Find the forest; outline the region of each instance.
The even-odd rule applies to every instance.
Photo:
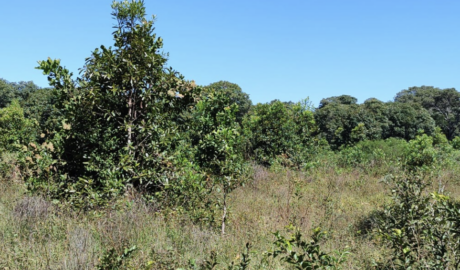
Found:
[[[167,65],[167,56],[162,52],[163,40],[155,34],[154,19],[147,18],[143,1],[122,1],[111,4],[115,23],[112,47],[101,45],[88,56],[77,77],[58,60],[49,58],[38,62],[37,68],[48,78],[49,88],[42,88],[31,82],[12,82],[0,78],[0,269],[376,269],[460,269],[460,187],[460,92],[453,88],[443,89],[432,86],[414,86],[395,93],[394,100],[385,102],[371,97],[360,104],[354,96],[345,95],[323,98],[316,108],[308,98],[297,102],[275,100],[264,104],[254,104],[238,84],[222,80],[208,85],[198,85]]]

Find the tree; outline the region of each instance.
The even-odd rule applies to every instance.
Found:
[[[336,96],[323,99],[320,102],[319,108],[323,108],[325,106],[329,104],[341,104],[348,105],[357,104],[357,99],[354,97],[347,95],[343,95],[339,96]]]
[[[12,101],[14,99],[18,100],[19,104],[23,108],[24,116],[27,118],[31,118],[35,119],[39,122],[39,126],[43,129],[45,124],[50,116],[53,110],[54,101],[51,88],[41,88],[30,81],[28,82],[20,81],[22,82],[7,82],[6,80],[0,79],[0,108],[3,108],[9,105]]]
[[[330,145],[333,149],[337,149],[342,145],[350,144],[352,141],[351,135],[353,129],[359,125],[362,121],[360,115],[360,106],[356,104],[329,103],[315,110],[315,119],[319,129]],[[364,130],[362,131],[365,133],[368,131]]]
[[[225,227],[227,216],[227,202],[228,194],[242,183],[241,179],[244,169],[244,162],[242,153],[243,139],[241,135],[241,127],[236,121],[236,114],[238,107],[236,103],[229,105],[229,98],[224,92],[211,93],[197,103],[192,115],[192,124],[193,128],[189,131],[192,139],[191,142],[197,162],[200,166],[212,180],[214,186],[219,186],[221,197],[219,204],[223,210],[221,226],[221,232],[225,235]]]
[[[251,133],[247,135],[250,139],[250,143],[253,154],[258,162],[265,165],[270,165],[276,156],[286,153],[294,143],[292,140],[294,133],[294,126],[287,108],[280,100],[269,104],[260,104],[255,105],[245,119],[244,125],[246,132]]]
[[[212,90],[221,92],[229,98],[230,103],[235,103],[238,107],[238,111],[236,114],[237,120],[240,124],[243,118],[248,112],[252,105],[251,101],[248,94],[242,91],[241,87],[237,84],[226,81],[220,81],[218,82],[212,83],[205,87],[208,90]]]
[[[430,114],[449,140],[453,139],[455,136],[460,135],[459,122],[460,124],[460,92],[459,92],[453,88],[441,89],[430,86],[423,86],[419,87],[411,87],[398,93],[395,98],[395,102],[413,104],[417,104],[428,110]]]
[[[384,103],[375,99],[366,100],[363,104],[354,104],[352,99],[348,97],[337,99],[337,97],[328,98],[326,102],[315,111],[315,119],[321,132],[333,149],[337,149],[343,145],[350,145],[363,140],[371,140],[386,139],[391,137],[402,138],[407,140],[414,139],[420,129],[431,135],[434,131],[435,124],[427,110],[417,104],[395,103]]]
[[[34,93],[35,92],[41,88],[35,84],[31,81],[21,81],[19,82],[13,82],[9,84],[15,89],[16,95],[15,99],[16,98],[20,100],[22,102],[28,99],[30,94]]]
[[[390,121],[388,118],[388,108],[387,104],[375,98],[371,98],[366,100],[362,106],[365,114],[369,116],[365,122],[368,130],[367,138],[373,140],[384,139],[389,137],[388,133],[389,131]]]
[[[56,149],[56,158],[63,161],[60,166],[62,175],[63,195],[78,200],[85,197],[94,199],[96,203],[124,191],[127,186],[139,187],[146,191],[153,193],[162,189],[170,180],[173,175],[170,165],[173,158],[172,154],[179,141],[181,125],[184,121],[183,113],[191,108],[199,97],[199,90],[194,83],[185,81],[181,75],[170,68],[166,69],[166,57],[161,52],[162,40],[154,34],[153,20],[145,20],[145,8],[142,1],[125,1],[112,3],[113,15],[117,22],[113,35],[115,43],[114,48],[102,46],[94,51],[81,70],[82,76],[73,81],[71,72],[61,66],[59,60],[39,61],[39,68],[47,74],[51,86],[55,88],[56,107],[62,114],[57,122],[62,124],[54,134]]]
[[[232,104],[225,93],[205,91],[193,82],[184,80],[183,76],[171,68],[165,68],[167,58],[161,52],[162,40],[153,33],[153,21],[146,20],[143,1],[113,2],[113,15],[118,23],[113,34],[115,42],[114,48],[102,46],[94,51],[81,70],[82,77],[72,80],[72,73],[60,65],[60,60],[40,61],[40,67],[48,77],[50,83],[54,88],[55,105],[60,113],[52,115],[52,121],[59,124],[44,145],[53,144],[53,153],[47,153],[47,157],[53,155],[52,167],[57,169],[59,175],[54,180],[53,190],[58,198],[65,198],[76,206],[90,207],[107,203],[109,199],[122,193],[129,187],[138,188],[147,198],[158,201],[164,206],[173,206],[190,211],[194,220],[212,220],[211,208],[223,205],[224,211],[222,223],[223,232],[225,227],[227,194],[237,186],[243,165],[239,129],[235,116],[238,104]],[[48,185],[54,172],[41,176],[33,176],[30,186],[36,186],[37,178]],[[214,198],[217,186],[222,187],[223,202]],[[42,152],[48,149],[40,148]]]
[[[249,151],[260,164],[269,165],[274,161],[277,156],[283,155],[297,165],[307,160],[304,159],[307,152],[311,151],[310,147],[317,129],[312,110],[308,100],[292,104],[275,101],[265,104],[258,104],[254,106],[244,120],[243,124],[246,135],[249,140]]]
[[[20,101],[21,105],[23,105],[23,102],[29,98],[29,95],[40,89],[40,87],[36,85],[31,81],[25,82],[26,81],[16,82],[9,82],[3,79],[0,79],[0,108],[6,107],[14,98]]]
[[[53,93],[53,89],[49,88],[40,88],[28,94],[26,99],[21,102],[24,109],[24,114],[26,118],[38,120],[39,126],[43,131],[47,129],[52,129],[51,124],[53,123],[49,123],[48,120],[53,120],[49,118],[57,117],[54,115],[60,113],[54,109],[55,99]]]
[[[0,108],[3,108],[9,105],[12,100],[17,97],[17,93],[15,88],[9,83],[5,80],[4,79],[0,79]]]
[[[394,102],[390,102],[386,105],[388,106],[387,116],[390,122],[389,132],[385,137],[396,137],[403,138],[407,140],[415,139],[419,131],[421,130],[428,135],[430,135],[434,132],[435,128],[435,122],[431,117],[428,111],[421,107],[415,104],[400,103]]]
[[[18,151],[21,145],[26,145],[30,143],[35,141],[36,135],[36,127],[35,122],[25,118],[23,110],[20,105],[18,100],[13,99],[9,106],[0,109],[0,152],[5,151],[9,151],[14,152]]]

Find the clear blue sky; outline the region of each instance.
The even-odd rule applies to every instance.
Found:
[[[325,0],[181,0],[171,1],[145,0],[148,14],[157,14],[156,31],[164,40],[164,51],[169,53],[169,64],[190,80],[194,79],[199,84],[204,85],[221,80],[226,80],[239,84],[255,103],[279,99],[283,101],[298,101],[307,97],[317,105],[322,98],[346,94],[357,97],[359,102],[371,97],[386,101],[392,100],[396,93],[411,86],[430,85],[442,88],[455,87],[460,89],[460,0]],[[47,86],[46,77],[34,68],[38,61],[48,57],[61,59],[63,64],[76,74],[92,50],[101,45],[112,45],[112,20],[109,0],[24,0],[10,1],[2,0],[0,11],[0,77],[10,81],[33,81],[41,87]]]

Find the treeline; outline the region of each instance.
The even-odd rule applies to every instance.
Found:
[[[322,99],[318,107],[314,107],[307,99],[297,103],[275,100],[265,104],[253,105],[248,95],[237,84],[225,81],[220,81],[204,87],[206,93],[217,92],[222,93],[228,100],[229,104],[235,104],[239,107],[235,114],[236,120],[247,133],[251,145],[246,154],[253,154],[259,162],[269,164],[268,160],[275,156],[288,153],[294,146],[299,144],[299,139],[303,137],[302,144],[311,139],[322,140],[322,145],[327,145],[333,149],[338,149],[344,146],[350,146],[360,141],[367,140],[377,140],[391,138],[414,139],[420,130],[429,135],[433,135],[437,126],[449,141],[459,136],[460,112],[460,93],[454,88],[442,89],[429,86],[411,87],[396,94],[394,101],[384,102],[374,98],[369,98],[361,104],[357,104],[357,99],[348,95],[336,96]],[[15,100],[23,110],[25,118],[36,120],[41,130],[45,130],[48,121],[55,107],[56,98],[53,94],[53,88],[40,88],[32,82],[9,82],[0,78],[0,108],[5,108]],[[266,140],[258,137],[265,133]],[[298,138],[289,137],[294,133]]]
[[[171,197],[184,199],[182,194],[185,190],[198,201],[205,201],[201,196],[208,191],[205,184],[212,177],[229,192],[240,184],[247,162],[252,160],[265,166],[278,162],[296,169],[310,168],[318,155],[325,152],[346,149],[362,141],[396,138],[409,141],[424,133],[438,141],[450,140],[454,148],[459,148],[460,93],[454,89],[441,89],[429,86],[413,87],[397,93],[393,102],[383,102],[371,97],[360,105],[354,97],[347,95],[324,98],[316,109],[308,99],[296,103],[276,101],[253,105],[249,97],[237,84],[222,81],[199,87],[193,82],[185,81],[181,75],[171,69],[165,69],[166,60],[155,50],[152,57],[162,59],[154,70],[148,68],[153,64],[144,59],[135,65],[142,76],[136,81],[124,75],[133,63],[118,59],[117,65],[126,65],[118,75],[114,67],[102,67],[117,58],[116,51],[109,51],[103,47],[105,51],[96,50],[88,60],[83,77],[73,81],[68,71],[59,65],[59,61],[49,59],[40,63],[40,67],[49,75],[51,88],[41,88],[31,82],[10,82],[0,79],[0,151],[18,153],[22,163],[23,174],[31,189],[45,191],[55,198],[70,200],[73,204],[85,207],[101,205],[131,187],[138,188],[156,200],[171,201]],[[161,40],[153,37],[148,47],[161,47]],[[121,27],[125,35],[131,34],[132,30]],[[55,183],[55,188],[50,188],[49,183]],[[165,200],[165,191],[170,193]]]
[[[23,174],[32,189],[45,190],[55,198],[77,200],[74,204],[86,207],[101,205],[131,187],[139,188],[151,196],[171,192],[168,196],[181,197],[186,190],[200,201],[206,189],[204,183],[212,177],[217,178],[229,191],[240,184],[246,163],[252,160],[267,167],[276,162],[297,169],[306,169],[313,166],[318,155],[328,151],[345,150],[363,141],[376,141],[394,138],[409,141],[422,134],[434,137],[435,142],[451,140],[453,148],[459,148],[460,93],[454,89],[442,89],[431,87],[412,87],[398,93],[393,102],[383,102],[372,98],[359,105],[356,98],[346,95],[323,99],[316,109],[307,99],[296,103],[276,100],[268,103],[252,105],[248,95],[237,84],[221,81],[205,86],[198,86],[172,75],[174,83],[181,91],[171,92],[168,84],[163,94],[152,91],[149,98],[140,86],[136,118],[130,117],[126,90],[112,96],[108,95],[114,82],[106,82],[102,85],[80,87],[54,82],[52,88],[41,88],[30,82],[11,83],[0,79],[0,128],[1,132],[0,149],[4,152],[18,153],[22,163]],[[56,62],[49,60],[41,63],[42,67]],[[228,183],[222,182],[229,176],[233,177]],[[55,189],[50,189],[49,183],[56,183]],[[198,186],[202,188],[201,193],[193,189]],[[172,76],[166,72],[159,76]]]
[[[108,74],[109,71],[97,70],[100,74],[96,78],[91,69],[100,64],[91,62],[106,56],[96,50],[88,62],[85,77],[72,81],[68,72],[54,60],[41,61],[40,67],[50,75],[51,88],[41,88],[31,82],[10,82],[0,79],[0,147],[2,151],[19,153],[23,161],[24,176],[32,189],[52,190],[54,197],[79,199],[77,204],[87,207],[103,204],[130,186],[138,188],[151,195],[170,190],[180,193],[189,188],[192,180],[204,189],[203,183],[211,177],[216,177],[229,191],[241,182],[237,179],[244,174],[244,164],[251,160],[268,167],[277,161],[296,169],[306,169],[314,163],[317,155],[326,151],[346,149],[362,141],[397,138],[409,141],[422,134],[434,137],[436,141],[450,140],[455,149],[459,147],[460,93],[454,89],[441,89],[429,86],[413,87],[397,93],[393,102],[383,102],[371,97],[360,105],[354,97],[347,95],[324,98],[316,109],[308,99],[296,103],[276,101],[253,105],[248,95],[236,84],[225,81],[199,86],[184,80],[178,73],[164,69],[165,59],[153,74],[149,81],[139,80],[132,90],[125,90],[131,87],[132,80],[124,81],[123,74]],[[223,179],[230,176],[234,179],[225,184]],[[50,189],[48,184],[54,182],[57,188]],[[164,85],[156,86],[158,81],[163,81]],[[196,190],[189,192],[198,197]],[[174,180],[182,185],[172,184]]]

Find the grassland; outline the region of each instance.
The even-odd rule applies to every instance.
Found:
[[[307,240],[312,229],[318,227],[328,232],[328,236],[321,245],[328,252],[346,250],[350,252],[342,269],[370,269],[374,260],[384,260],[387,251],[377,238],[361,233],[372,226],[372,213],[382,208],[389,200],[389,191],[387,186],[379,180],[387,173],[394,173],[401,169],[392,163],[368,163],[363,167],[341,168],[327,158],[317,163],[317,167],[305,172],[290,170],[277,165],[267,168],[253,164],[252,177],[241,187],[231,193],[229,207],[230,211],[226,235],[220,235],[219,228],[195,224],[185,214],[173,211],[158,212],[156,206],[144,202],[138,192],[130,192],[107,208],[90,212],[79,212],[58,207],[45,198],[28,194],[17,173],[12,173],[0,181],[0,269],[94,269],[103,255],[113,248],[116,254],[122,253],[125,248],[136,246],[136,250],[127,261],[127,269],[172,269],[192,267],[193,262],[198,265],[209,258],[211,252],[216,251],[219,269],[227,267],[230,262],[239,260],[247,242],[252,244],[250,269],[286,269],[277,261],[265,256],[273,247],[273,232],[278,231],[287,236],[287,226],[294,225],[299,229]],[[457,176],[458,172],[455,163],[433,173],[431,190],[442,188],[452,197],[457,198],[460,193]]]

